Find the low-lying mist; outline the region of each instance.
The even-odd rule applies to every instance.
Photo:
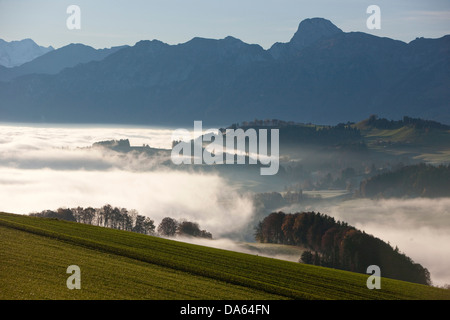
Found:
[[[171,217],[180,220],[184,219],[197,222],[204,229],[216,235],[235,230],[245,225],[252,214],[252,203],[250,199],[237,193],[218,176],[193,174],[180,172],[130,172],[116,169],[105,171],[89,171],[79,170],[73,171],[45,169],[10,169],[0,168],[0,177],[1,211],[23,214],[48,209],[56,209],[60,207],[100,207],[105,204],[130,209],[135,209],[142,215],[151,217],[157,225],[164,217]]]
[[[170,148],[172,130],[159,128],[62,127],[14,126],[0,126],[0,211],[23,214],[62,207],[100,207],[106,204],[136,210],[142,215],[152,218],[157,226],[164,217],[171,217],[180,221],[184,219],[198,223],[200,228],[212,233],[214,240],[184,239],[180,240],[232,250],[253,253],[259,252],[241,241],[245,237],[238,237],[242,230],[252,230],[248,225],[255,215],[252,194],[245,194],[230,176],[179,170],[160,165],[162,159],[156,159],[148,154],[134,153],[119,153],[101,148],[89,148],[96,141],[129,139],[132,146],[148,145],[160,148]],[[318,211],[350,224],[387,242],[428,269],[434,285],[450,284],[450,198],[440,199],[404,199],[374,200],[362,199],[331,203],[318,200],[316,205],[305,207],[298,205],[279,209],[285,212]],[[297,261],[301,254],[279,254],[265,250],[260,254],[293,261]],[[273,186],[271,180],[267,180],[267,185]],[[223,239],[231,234],[233,239]]]
[[[173,170],[159,166],[159,162],[148,155],[138,154],[123,154],[100,148],[88,149],[94,142],[111,139],[130,139],[132,145],[148,144],[152,146],[166,147],[170,145],[171,131],[154,129],[74,128],[48,128],[18,127],[0,127],[0,211],[23,214],[62,207],[92,206],[99,207],[105,204],[137,210],[139,214],[151,217],[157,225],[166,216],[180,220],[184,219],[194,221],[215,236],[234,231],[246,225],[252,214],[252,202],[249,196],[240,194],[223,178],[215,174],[204,174]]]

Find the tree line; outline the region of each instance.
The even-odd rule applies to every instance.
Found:
[[[307,249],[302,255],[300,260],[305,263],[362,273],[366,273],[368,265],[377,265],[381,268],[382,276],[422,284],[431,285],[430,275],[428,270],[415,262],[395,248],[375,237],[353,227],[344,222],[337,221],[332,217],[320,213],[310,212],[293,213],[273,212],[261,221],[255,229],[255,238],[258,242],[284,244],[301,246]]]
[[[288,126],[280,128],[280,143],[284,145],[311,144],[324,146],[353,144],[358,147],[356,151],[366,150],[366,146],[363,142],[362,136],[360,130],[353,126],[341,123],[335,126],[316,126],[298,125]]]
[[[359,194],[363,197],[374,198],[405,197],[450,197],[450,165],[441,165],[437,166],[421,163],[421,164],[405,166],[393,171],[379,174],[361,182],[359,190]]]
[[[426,120],[418,118],[412,118],[405,115],[402,120],[388,120],[385,118],[379,118],[375,115],[371,115],[367,120],[365,120],[366,125],[368,125],[378,129],[389,129],[389,130],[401,128],[405,126],[412,127],[416,129],[426,129],[449,130],[450,126],[434,121],[430,120]]]
[[[230,128],[234,129],[241,128],[245,130],[249,128],[266,128],[271,127],[278,128],[280,133],[280,143],[286,145],[307,144],[330,145],[341,144],[362,143],[362,135],[360,130],[353,125],[355,123],[340,123],[336,125],[325,126],[309,124],[302,124],[289,121],[288,122],[276,119],[256,120],[253,121],[233,124]],[[366,148],[365,144],[357,145],[364,148]]]
[[[40,212],[33,212],[28,215],[38,217],[59,219],[69,221],[128,231],[150,235],[158,235],[167,237],[184,236],[200,237],[205,238],[212,239],[212,234],[205,230],[201,230],[198,223],[184,220],[180,221],[166,216],[156,228],[153,219],[139,214],[136,210],[116,207],[107,204],[99,208],[88,207],[64,208],[59,208],[56,210],[44,210]]]

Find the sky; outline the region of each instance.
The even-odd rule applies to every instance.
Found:
[[[450,0],[379,0],[375,1],[355,0],[316,0],[312,1],[294,0],[229,0],[225,1],[211,0],[138,0],[0,0],[0,38],[9,41],[31,38],[40,45],[58,48],[71,43],[82,43],[97,48],[107,48],[120,45],[132,45],[141,40],[159,40],[169,44],[183,43],[195,37],[221,39],[227,36],[233,36],[251,44],[258,44],[267,49],[276,42],[288,42],[296,31],[300,22],[306,18],[321,17],[331,21],[345,32],[358,31],[409,42],[417,37],[438,38],[450,33]],[[365,24],[370,15],[366,11],[369,5],[376,5],[380,7],[381,15],[381,29],[369,30]],[[69,30],[65,24],[70,15],[66,12],[69,5],[77,5],[80,9],[80,29]]]

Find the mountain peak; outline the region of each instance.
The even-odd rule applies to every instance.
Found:
[[[310,18],[304,20],[300,22],[298,29],[290,41],[291,44],[297,49],[301,49],[321,39],[339,33],[344,32],[336,26],[330,21],[326,19],[322,18]]]
[[[8,42],[4,40],[0,41],[0,65],[7,67],[12,67],[19,66],[55,49],[51,46],[47,47],[40,46],[31,39],[27,38],[22,40],[12,41]]]

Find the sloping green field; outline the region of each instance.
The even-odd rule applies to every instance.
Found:
[[[450,291],[436,288],[383,278],[380,290],[369,290],[366,286],[367,275],[336,270],[195,245],[134,233],[57,220],[0,213],[0,299],[163,299],[305,299],[450,299]],[[81,290],[69,290],[65,283],[69,276],[66,272],[68,265],[78,265],[81,271]]]
[[[433,163],[443,163],[450,162],[450,130],[433,129],[435,130],[418,129],[406,126],[395,129],[379,129],[366,126],[362,122],[354,126],[360,129],[369,149],[385,154],[397,156],[407,156],[421,161]],[[378,143],[383,140],[386,143]]]

